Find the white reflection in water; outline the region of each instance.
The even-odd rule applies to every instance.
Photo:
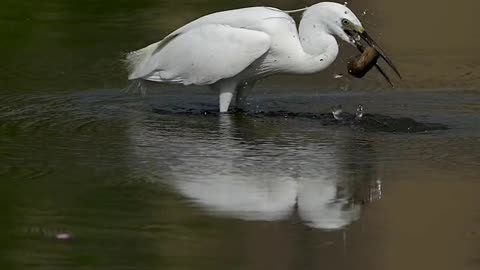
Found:
[[[134,165],[143,175],[157,181],[162,181],[172,186],[175,190],[201,207],[209,213],[247,220],[262,220],[267,221],[282,220],[297,215],[307,225],[314,228],[331,229],[342,228],[358,218],[360,213],[360,203],[368,202],[378,187],[376,173],[372,166],[365,165],[365,157],[372,153],[371,148],[348,147],[353,135],[346,131],[332,132],[325,129],[310,132],[319,135],[313,139],[307,137],[300,127],[297,133],[294,128],[277,123],[228,115],[222,115],[217,117],[185,116],[174,115],[162,117],[156,121],[133,122],[130,134],[135,161],[143,166]],[[350,164],[355,164],[356,156],[363,161],[354,168],[349,168]]]

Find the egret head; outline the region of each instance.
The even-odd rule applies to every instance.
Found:
[[[361,23],[354,13],[346,6],[342,4],[331,2],[322,2],[314,5],[307,9],[303,17],[310,17],[310,19],[317,22],[319,26],[323,26],[324,31],[330,34],[337,36],[348,43],[354,45],[355,43],[353,33],[359,33],[365,31]]]
[[[397,74],[400,77],[398,70],[377,43],[368,35],[359,19],[357,17],[346,5],[332,2],[321,2],[310,7],[315,15],[316,19],[322,24],[327,32],[340,38],[341,39],[354,46],[362,52],[366,47],[362,44],[362,40],[366,45],[374,48],[387,63]]]
[[[361,22],[351,10],[346,6],[341,4],[330,2],[325,2],[324,4],[330,15],[326,17],[328,27],[331,33],[337,36],[348,43],[355,45],[355,37],[354,33],[360,33],[365,32]]]

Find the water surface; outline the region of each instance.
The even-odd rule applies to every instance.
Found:
[[[97,267],[107,269],[248,268],[305,268],[324,267],[370,269],[417,267],[422,264],[426,267],[476,269],[478,265],[480,203],[477,194],[480,159],[478,114],[479,94],[465,91],[407,92],[326,92],[307,98],[301,96],[255,95],[249,105],[267,110],[271,108],[295,112],[326,112],[332,104],[343,104],[345,110],[354,110],[357,103],[363,103],[367,112],[413,117],[418,121],[447,123],[449,130],[414,133],[370,132],[343,125],[325,125],[314,119],[259,116],[161,113],[157,109],[185,107],[208,109],[216,106],[216,98],[207,91],[183,90],[172,96],[168,91],[138,97],[114,89],[63,95],[25,95],[3,96],[0,122],[2,162],[0,166],[3,215],[1,245],[4,262],[8,269]]]

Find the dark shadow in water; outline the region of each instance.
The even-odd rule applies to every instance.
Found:
[[[349,126],[355,129],[359,129],[364,131],[387,132],[413,133],[440,130],[445,130],[449,129],[447,125],[436,123],[423,123],[407,117],[399,117],[397,118],[380,114],[365,114],[361,117],[357,117],[355,113],[342,112],[340,116],[336,117],[331,113],[304,113],[284,111],[265,111],[249,112],[241,110],[235,110],[231,113],[247,117],[269,117],[292,118],[301,118],[316,119],[321,125],[336,126]],[[153,108],[153,111],[159,114],[175,114],[208,115],[219,115],[218,110],[213,110],[177,108],[170,110]]]
[[[165,183],[206,212],[215,215],[253,221],[282,221],[299,222],[312,228],[327,229],[340,229],[358,219],[362,205],[381,198],[381,180],[377,172],[377,163],[373,142],[363,139],[350,130],[337,131],[327,128],[302,132],[304,121],[295,121],[294,125],[300,125],[293,130],[280,119],[268,121],[238,114],[219,115],[216,119],[199,115],[172,114],[155,116],[163,118],[134,122],[129,131],[134,154],[132,166],[141,176],[156,182]]]

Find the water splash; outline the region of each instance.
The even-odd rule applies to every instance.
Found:
[[[363,117],[364,113],[364,108],[360,103],[358,106],[357,104],[356,117],[359,120]]]

